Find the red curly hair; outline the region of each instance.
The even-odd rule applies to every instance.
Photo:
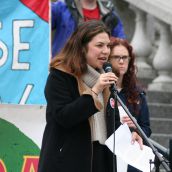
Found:
[[[134,54],[132,46],[129,44],[127,40],[113,37],[110,38],[111,42],[110,44],[111,50],[116,46],[122,45],[123,46],[128,50],[129,55],[130,59],[127,72],[124,75],[122,83],[123,88],[125,92],[125,94],[127,98],[127,104],[133,104],[135,111],[137,111],[137,104],[138,104],[140,100],[139,101],[139,96],[141,88],[141,85],[139,84],[136,76],[137,68],[135,64],[135,54]],[[111,56],[110,54],[110,56],[109,59]]]

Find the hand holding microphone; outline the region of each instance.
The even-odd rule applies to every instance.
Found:
[[[103,91],[104,88],[111,86],[115,84],[116,81],[117,83],[118,78],[112,71],[112,69],[111,64],[107,62],[107,64],[106,62],[103,66],[103,70],[104,68],[105,73],[101,74],[95,85],[92,87],[93,93],[94,91],[97,95],[98,94]]]
[[[107,62],[106,62],[103,64],[103,68],[106,73],[114,73],[112,71],[112,67],[111,63]],[[115,82],[112,83],[111,86],[110,90],[114,92],[115,91],[116,91],[115,83],[117,82],[118,77],[114,74],[116,78]]]

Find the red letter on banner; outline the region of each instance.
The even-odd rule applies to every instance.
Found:
[[[4,162],[0,159],[0,172],[7,172]]]
[[[39,157],[37,156],[24,156],[24,161],[22,169],[22,172],[37,172],[38,168]]]

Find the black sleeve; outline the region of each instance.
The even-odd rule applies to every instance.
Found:
[[[78,124],[87,119],[96,112],[98,111],[95,106],[94,103],[92,96],[88,95],[84,95],[80,96],[78,90],[76,79],[72,76],[58,70],[53,70],[49,75],[45,89],[45,95],[47,102],[47,120],[53,120],[55,119],[58,123],[64,127],[68,128]]]

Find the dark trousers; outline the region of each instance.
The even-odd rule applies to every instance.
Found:
[[[139,170],[132,166],[128,165],[128,168],[127,172],[143,172]]]
[[[112,172],[113,170],[113,163],[111,158],[110,160],[110,155],[112,158],[112,153],[110,151],[107,147],[108,146],[102,145],[97,141],[96,141],[94,142],[93,143],[93,157],[92,172]]]

